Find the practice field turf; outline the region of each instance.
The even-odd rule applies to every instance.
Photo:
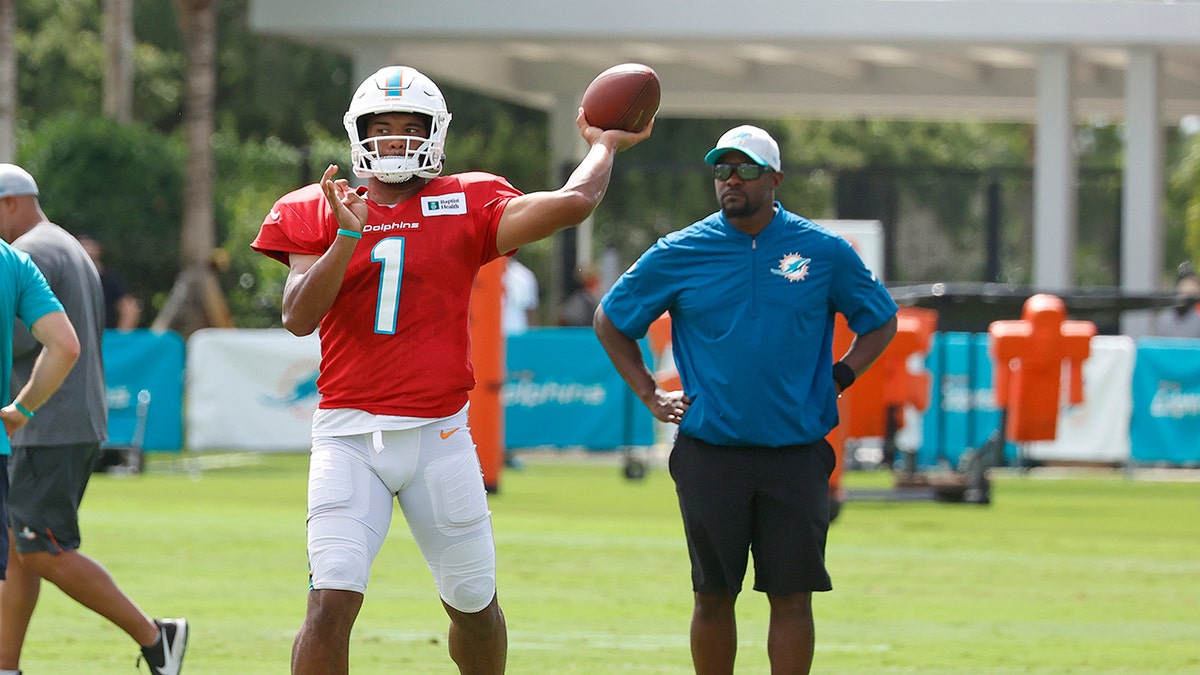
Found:
[[[1050,479],[1036,473],[996,475],[991,506],[920,503],[848,503],[831,531],[827,558],[836,589],[816,597],[817,639],[815,673],[1081,673],[1200,673],[1200,482],[1129,480],[1116,473]],[[510,630],[509,672],[534,674],[691,673],[687,636],[691,604],[687,557],[670,479],[659,466],[637,483],[623,479],[615,456],[575,461],[531,458],[525,470],[504,473],[500,494],[491,497],[498,543],[500,596]],[[305,601],[304,508],[306,455],[227,455],[244,461],[222,467],[222,456],[192,463],[193,472],[171,458],[152,458],[147,474],[128,478],[96,476],[83,505],[84,552],[104,563],[122,588],[154,616],[185,616],[193,623],[185,674],[284,674]],[[352,673],[455,673],[446,654],[446,620],[423,563],[399,518],[377,563],[352,645]],[[22,665],[28,675],[132,674],[137,649],[124,634],[47,584],[33,621]],[[738,673],[765,674],[766,599],[749,590],[740,598]],[[888,478],[878,472],[848,475],[850,487],[888,487]]]

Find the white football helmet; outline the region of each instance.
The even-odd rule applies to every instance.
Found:
[[[359,178],[377,177],[384,182],[398,183],[414,177],[433,178],[440,174],[444,161],[444,143],[451,117],[442,94],[433,81],[413,68],[405,66],[389,66],[381,69],[364,81],[355,92],[344,118],[344,125],[349,137],[353,172]],[[372,114],[409,111],[430,117],[430,133],[428,138],[405,136],[376,137],[369,140],[365,138],[366,124]],[[405,156],[380,156],[375,142],[382,140],[406,140],[411,148]]]

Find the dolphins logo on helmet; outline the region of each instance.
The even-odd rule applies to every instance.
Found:
[[[414,177],[433,178],[440,174],[444,163],[444,143],[451,117],[442,94],[433,81],[413,68],[405,66],[389,66],[381,69],[362,82],[356,91],[344,116],[344,125],[349,137],[353,172],[359,178],[377,177],[384,182],[399,183]],[[420,114],[429,118],[430,130],[428,138],[409,136],[390,136],[367,139],[365,135],[368,121],[374,114],[395,112]],[[394,140],[406,141],[409,149],[404,156],[380,155],[377,142]]]

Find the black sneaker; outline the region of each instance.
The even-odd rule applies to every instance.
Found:
[[[142,654],[138,660],[139,665],[144,657],[152,675],[178,675],[181,671],[182,663],[186,649],[188,634],[188,624],[185,618],[156,620],[160,631],[160,639],[154,646],[142,648]]]

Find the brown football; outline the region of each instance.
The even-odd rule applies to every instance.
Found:
[[[598,75],[586,88],[581,103],[588,124],[604,129],[618,129],[635,132],[642,130],[656,114],[660,103],[661,89],[659,78],[653,69],[643,64],[627,63],[611,67]]]

